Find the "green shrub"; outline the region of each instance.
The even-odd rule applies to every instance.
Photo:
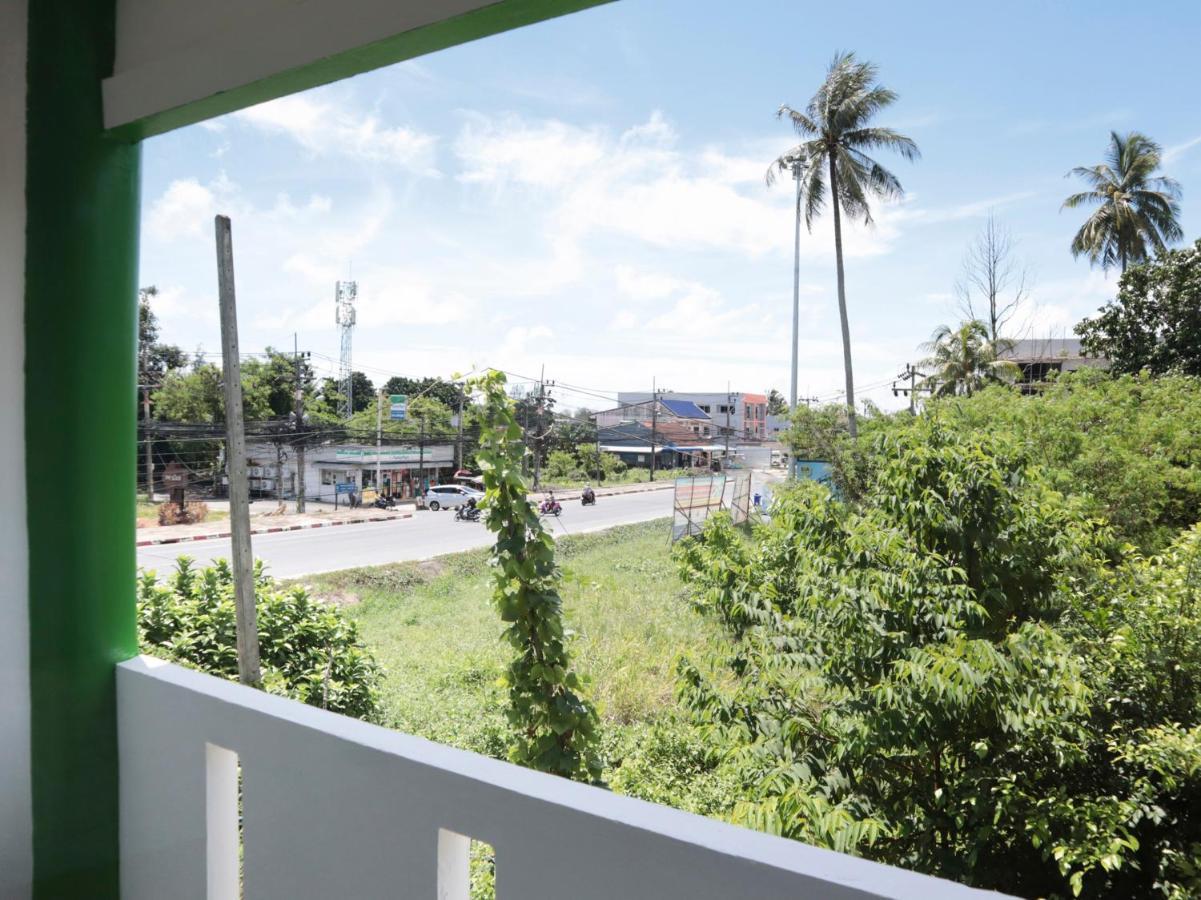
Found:
[[[685,541],[677,553],[695,605],[723,623],[739,644],[722,683],[691,663],[681,664],[681,697],[740,784],[735,818],[759,829],[1025,897],[1196,896],[1201,849],[1201,529],[1184,533],[1163,556],[1147,559],[1119,545],[1077,502],[1054,491],[1030,460],[1035,450],[1022,440],[961,426],[954,410],[943,408],[876,437],[872,473],[859,503],[844,503],[816,484],[778,491],[771,519],[748,534],[715,516],[700,539]]]
[[[317,602],[299,585],[281,590],[257,562],[255,574],[258,628],[264,688],[270,692],[369,721],[378,721],[380,670],[369,650],[360,641],[355,623],[334,607]],[[232,680],[237,680],[236,617],[232,572],[224,559],[205,569],[195,569],[190,558],[180,556],[173,574],[161,584],[154,572],[145,572],[138,581],[138,620],[141,645],[145,651]]]
[[[573,480],[585,478],[585,473],[576,457],[570,452],[562,450],[555,450],[548,455],[545,471],[546,478],[553,480]]]
[[[608,783],[614,792],[704,815],[722,817],[728,815],[739,798],[736,772],[722,766],[712,753],[700,732],[688,723],[669,718],[628,730],[620,735],[622,743],[606,750],[614,769]]]

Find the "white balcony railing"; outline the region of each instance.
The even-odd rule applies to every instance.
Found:
[[[495,849],[498,900],[554,900],[782,898],[836,900],[855,898],[964,898],[984,895],[962,886],[755,832],[571,782],[377,727],[143,656],[118,666],[122,896],[125,900],[239,897],[239,877],[246,898],[407,898],[467,900],[469,839],[485,841]],[[243,781],[242,836],[238,832],[238,765]]]

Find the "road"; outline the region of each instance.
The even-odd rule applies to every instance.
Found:
[[[252,536],[253,554],[265,562],[271,575],[286,578],[356,567],[427,558],[483,546],[491,542],[491,535],[482,523],[456,522],[452,511],[417,511],[411,519]],[[582,507],[578,500],[565,502],[561,519],[548,519],[551,532],[557,535],[600,530],[622,524],[671,516],[673,494],[671,489],[600,497],[595,507]],[[186,554],[202,564],[231,555],[229,538],[205,541],[142,547],[137,550],[138,567],[164,572],[172,568],[177,557]]]

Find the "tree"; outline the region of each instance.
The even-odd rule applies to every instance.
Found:
[[[937,408],[874,441],[875,465],[866,497],[855,505],[841,502],[820,486],[805,483],[776,491],[772,518],[745,536],[724,515],[710,519],[701,538],[684,541],[677,552],[696,607],[723,625],[738,642],[723,674],[686,662],[681,667],[681,697],[708,735],[711,749],[737,773],[744,799],[734,809],[735,820],[785,836],[1024,897],[1189,897],[1201,883],[1201,527],[1182,533],[1163,556],[1147,559],[1123,549],[1070,499],[1047,487],[1027,456],[1035,448],[1002,432],[964,431],[954,410]]]
[[[990,212],[985,226],[969,246],[963,261],[961,280],[956,285],[961,312],[968,320],[980,320],[986,324],[989,338],[994,344],[1000,340],[1007,324],[1013,320],[1029,295],[1029,272],[1015,258],[1015,242],[1007,229],[997,223]]]
[[[871,200],[898,198],[904,194],[899,180],[866,152],[881,149],[893,150],[909,161],[921,156],[914,141],[889,128],[869,125],[870,119],[896,101],[897,95],[876,82],[877,68],[871,63],[857,61],[853,53],[838,54],[831,63],[825,80],[802,113],[786,105],[780,107],[779,117],[787,117],[804,141],[780,156],[768,170],[768,183],[772,182],[777,171],[788,171],[799,162],[803,167],[798,208],[803,205],[807,228],[824,208],[828,191],[832,204],[838,298],[845,371],[845,394],[851,437],[857,436],[852,358],[844,273],[841,215],[872,225]]]
[[[286,417],[294,412],[297,375],[297,360],[293,355],[276,350],[268,346],[263,357],[248,358],[242,362],[242,374],[244,386],[251,383],[261,387],[264,392],[269,416]],[[314,398],[316,389],[315,374],[307,358],[301,357],[299,361],[299,371],[301,386],[307,403]]]
[[[376,394],[374,386],[370,379],[363,373],[358,371],[351,371],[352,415],[373,406]],[[343,398],[340,380],[326,377],[322,382],[320,402],[323,408],[335,414],[340,409],[340,405]]]
[[[382,390],[385,395],[405,395],[411,398],[418,396],[430,396],[437,399],[453,411],[457,412],[464,399],[461,387],[457,383],[434,377],[426,377],[415,379],[402,376],[394,376],[384,383]]]
[[[1179,184],[1171,178],[1152,175],[1161,164],[1161,150],[1158,144],[1139,132],[1122,135],[1112,131],[1105,162],[1091,167],[1075,167],[1067,175],[1081,177],[1091,189],[1068,196],[1061,208],[1070,209],[1099,203],[1098,208],[1085,222],[1073,239],[1071,250],[1074,257],[1086,255],[1092,265],[1100,264],[1103,270],[1117,265],[1124,272],[1129,264],[1145,261],[1152,251],[1163,252],[1168,244],[1181,239],[1179,198],[1181,193]]]
[[[1020,373],[1016,364],[999,356],[1013,344],[1005,339],[995,340],[990,338],[988,325],[975,319],[963,323],[955,330],[944,324],[936,329],[930,341],[920,347],[931,354],[923,363],[936,369],[926,379],[925,383],[935,396],[965,395],[970,396],[988,383],[1015,380]]]
[[[422,435],[431,440],[440,441],[450,440],[455,434],[451,411],[443,402],[432,396],[424,396],[411,399],[407,402],[406,418],[402,420],[392,420],[389,415],[390,405],[385,395],[381,414],[377,420],[377,398],[371,398],[367,407],[353,416],[346,424],[346,432],[358,441],[369,441],[375,438],[378,420],[384,435],[391,437],[416,438]]]
[[[1129,269],[1120,278],[1117,298],[1103,307],[1095,318],[1084,320],[1075,327],[1087,353],[1108,358],[1116,372],[1137,372],[1145,369],[1156,375],[1172,372],[1201,376],[1201,243],[1200,239],[1190,248],[1169,251],[1148,262]]]
[[[787,415],[789,411],[788,405],[782,394],[774,388],[769,391],[767,402],[767,414],[776,416],[783,415]]]
[[[960,430],[982,437],[1002,433],[1037,451],[1041,473],[1053,489],[1072,497],[1090,517],[1104,520],[1120,540],[1130,542],[1149,554],[1161,551],[1180,531],[1198,521],[1201,504],[1201,431],[1194,423],[1201,421],[1201,379],[1186,376],[1112,375],[1096,368],[1062,374],[1036,395],[1028,396],[1002,386],[989,387],[969,397],[934,399],[925,411],[954,421]],[[871,419],[871,430],[877,433],[913,427],[913,420],[906,414]]]
[[[179,346],[159,343],[160,326],[149,301],[158,295],[157,286],[139,288],[138,380],[139,388],[153,391],[160,386],[167,373],[186,367],[187,355]],[[144,404],[138,403],[138,418],[143,418],[145,414]],[[150,404],[153,410],[153,396]]]
[[[206,363],[197,358],[189,371],[178,370],[167,373],[161,387],[151,395],[160,419],[170,422],[224,424],[223,372],[215,363]],[[244,364],[242,386],[245,417],[248,421],[267,419],[273,414],[270,403],[272,385],[264,375],[264,367],[257,361],[248,361]]]

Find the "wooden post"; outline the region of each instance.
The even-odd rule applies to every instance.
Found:
[[[233,565],[236,597],[236,620],[239,678],[245,684],[259,686],[261,678],[249,519],[249,502],[233,264],[231,223],[229,217],[218,215],[215,220],[220,316],[222,339],[224,395],[227,437],[227,457]]]

